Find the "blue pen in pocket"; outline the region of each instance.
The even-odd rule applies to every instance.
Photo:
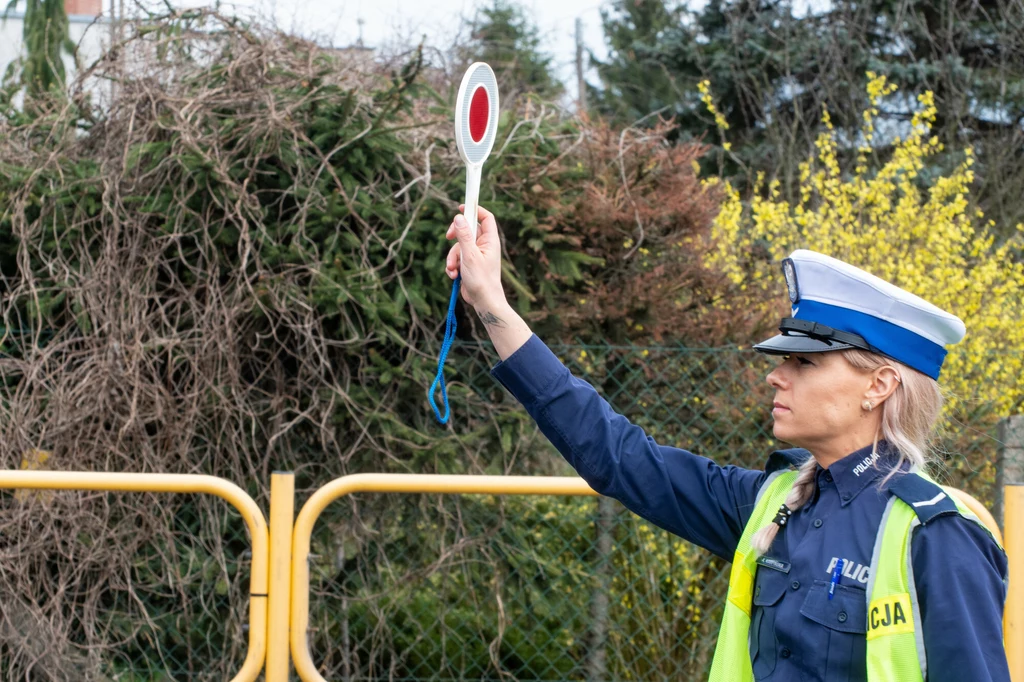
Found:
[[[833,599],[835,587],[839,582],[841,577],[844,564],[844,560],[839,558],[832,572],[830,582],[828,599],[831,600]]]

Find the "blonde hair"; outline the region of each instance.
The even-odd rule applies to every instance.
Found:
[[[930,445],[943,403],[943,397],[937,381],[897,361],[861,349],[847,349],[839,352],[852,367],[869,372],[888,366],[896,370],[900,379],[895,390],[881,405],[882,417],[879,432],[875,434],[875,447],[880,435],[898,454],[898,460],[882,481],[883,485],[899,470],[909,463],[911,467],[924,469],[930,461]],[[799,509],[810,499],[814,490],[817,463],[813,456],[801,465],[796,481],[784,503],[792,511]],[[781,527],[773,522],[758,530],[751,539],[756,555],[766,554]]]

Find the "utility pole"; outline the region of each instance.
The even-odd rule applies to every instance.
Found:
[[[117,41],[117,29],[116,25],[117,19],[116,7],[115,3],[111,0],[110,4],[109,25],[109,31],[110,47],[112,50]]]
[[[584,76],[583,57],[583,26],[581,17],[577,17],[575,21],[576,57],[576,65],[578,92],[577,105],[577,110],[581,113],[586,110],[586,84]]]
[[[123,30],[122,23],[124,15],[124,0],[109,0],[109,32],[110,46],[108,52],[115,55],[118,62],[123,65],[125,61],[123,48],[120,44],[123,39]],[[119,69],[118,77],[109,80],[110,96],[111,101],[115,100],[119,81],[124,77],[123,69]]]

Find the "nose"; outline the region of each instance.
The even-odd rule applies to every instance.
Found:
[[[782,365],[779,365],[772,370],[766,377],[767,383],[773,388],[778,390],[784,387],[785,382],[782,370]]]

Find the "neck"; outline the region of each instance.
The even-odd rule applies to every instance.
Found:
[[[834,463],[848,456],[852,453],[867,447],[872,447],[875,443],[874,439],[870,439],[865,442],[859,442],[842,445],[838,445],[834,447],[824,447],[806,448],[810,451],[817,462],[823,469],[827,469]]]
[[[816,442],[798,445],[811,452],[815,459],[822,468],[826,469],[834,463],[852,453],[874,444],[882,439],[881,424],[881,416],[879,412],[861,412],[861,418],[844,428],[836,429],[841,432],[832,437]]]

